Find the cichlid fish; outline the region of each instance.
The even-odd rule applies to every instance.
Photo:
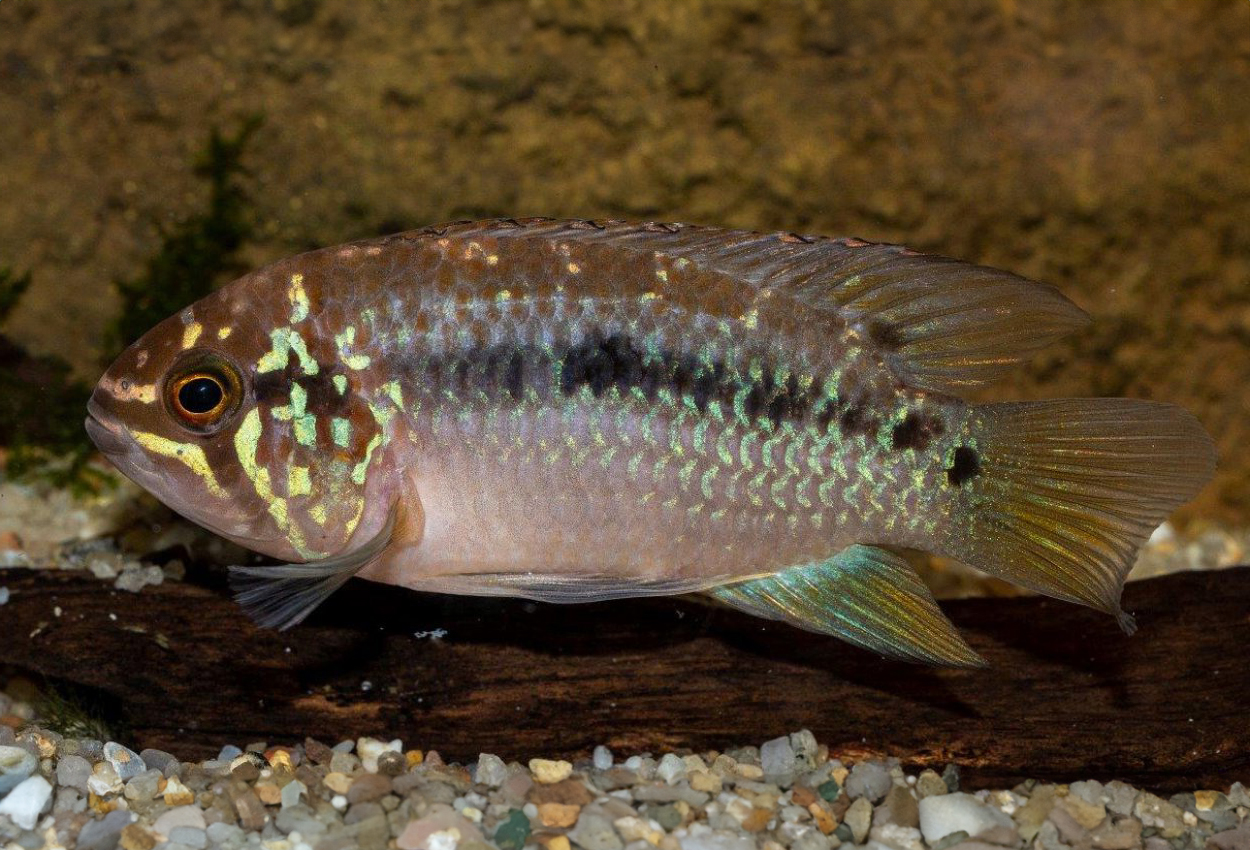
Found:
[[[190,520],[289,565],[232,568],[240,602],[264,625],[286,627],[298,622],[352,575],[420,590],[571,602],[701,591],[749,613],[839,637],[885,655],[935,663],[981,664],[896,549],[909,547],[950,557],[1035,591],[1107,611],[1132,630],[1118,599],[1136,550],[1158,523],[1210,479],[1215,461],[1212,441],[1193,417],[1173,405],[1120,398],[969,404],[959,398],[1088,319],[1056,289],[1001,271],[860,240],[743,232],[681,225],[534,219],[454,224],[305,253],[244,276],[158,325],[120,356],[95,388],[86,425],[93,440],[120,470]]]

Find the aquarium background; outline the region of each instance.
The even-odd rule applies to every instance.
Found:
[[[32,354],[62,357],[83,381],[93,381],[135,305],[135,281],[172,279],[146,276],[176,234],[210,210],[213,186],[200,166],[214,130],[228,140],[254,126],[239,157],[237,245],[207,245],[218,253],[191,269],[223,282],[241,271],[301,250],[450,219],[534,215],[678,220],[745,228],[861,236],[994,265],[1055,284],[1094,316],[1091,327],[985,392],[995,399],[1120,394],[1178,402],[1197,414],[1221,447],[1221,474],[1182,518],[1243,525],[1250,502],[1250,394],[1250,4],[1243,2],[700,2],[354,2],[330,0],[264,0],[202,4],[158,2],[41,3],[3,0],[0,17],[0,266],[32,280],[2,331]],[[50,386],[60,378],[36,370],[29,379]]]

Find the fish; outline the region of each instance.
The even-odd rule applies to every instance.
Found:
[[[354,576],[420,591],[574,602],[697,593],[754,615],[834,637],[890,658],[955,666],[983,665],[902,554],[909,549],[947,557],[1030,590],[1106,612],[1130,633],[1134,622],[1119,604],[1125,577],[1147,535],[1212,477],[1216,461],[1212,440],[1194,417],[1172,403],[1116,398],[970,403],[967,396],[1090,319],[1057,289],[1009,272],[860,239],[607,220],[504,219],[447,224],[303,253],[244,275],[155,326],[117,358],[93,389],[85,425],[92,440],[116,467],[179,514],[282,564],[230,568],[238,601],[263,626],[289,629]]]

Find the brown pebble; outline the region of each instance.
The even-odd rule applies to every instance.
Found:
[[[254,785],[254,790],[259,799],[266,805],[277,805],[281,803],[281,791],[278,786],[270,782],[261,782]]]
[[[745,831],[753,833],[764,830],[773,817],[773,812],[767,808],[754,807],[748,817],[743,821],[742,826]]]
[[[572,805],[553,802],[548,802],[537,805],[539,820],[545,826],[559,828],[568,828],[573,826],[577,821],[581,809],[580,805]]]
[[[391,777],[380,774],[365,773],[355,778],[346,793],[349,803],[353,804],[376,801],[391,792],[392,786]]]
[[[546,785],[535,783],[529,790],[526,796],[528,801],[538,805],[545,803],[556,803],[568,805],[584,806],[588,804],[594,799],[594,795],[589,791],[581,780],[572,778]]]
[[[11,530],[0,532],[0,550],[5,550],[12,551],[24,549],[23,541],[17,533]]]
[[[423,763],[428,766],[433,767],[440,767],[446,764],[438,752],[434,750],[431,750],[425,753]]]
[[[239,817],[239,826],[246,830],[259,831],[264,827],[267,817],[264,806],[254,791],[248,789],[241,792],[232,793],[233,802]]]
[[[235,779],[249,783],[253,782],[259,778],[260,772],[256,765],[248,761],[244,761],[231,770],[231,776]]]
[[[388,750],[384,752],[379,756],[377,761],[378,767],[378,773],[392,777],[398,776],[406,772],[408,767],[407,760],[404,754]]]
[[[132,823],[122,829],[119,841],[120,847],[124,850],[151,850],[156,844],[156,838],[143,827],[136,823]]]
[[[312,762],[318,764],[328,764],[334,755],[333,750],[328,746],[310,737],[305,740],[304,747],[305,753]]]
[[[811,789],[805,786],[796,786],[792,789],[791,796],[793,804],[806,808],[819,799],[817,794]]]
[[[807,807],[817,826],[823,834],[828,835],[834,832],[838,825],[838,821],[820,801],[812,803]]]

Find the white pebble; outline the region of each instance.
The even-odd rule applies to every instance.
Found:
[[[504,762],[498,756],[488,753],[483,753],[479,755],[474,773],[474,782],[494,788],[500,787],[507,778],[507,768]]]
[[[686,777],[687,771],[686,764],[682,758],[669,752],[661,758],[655,773],[668,784],[672,785]]]
[[[926,842],[932,845],[953,833],[963,831],[973,838],[997,826],[1015,827],[1011,817],[996,809],[989,807],[975,797],[965,793],[952,793],[944,795],[931,796],[919,801],[920,828]]]
[[[52,795],[52,786],[42,776],[31,776],[20,783],[0,801],[0,814],[8,815],[14,823],[23,829],[29,830],[34,828],[42,811],[49,802]]]
[[[0,605],[4,605],[9,601],[10,597],[10,590],[6,587],[0,587]]]
[[[597,745],[593,752],[593,765],[596,769],[603,770],[607,770],[612,767],[614,759],[612,751],[604,745]]]

